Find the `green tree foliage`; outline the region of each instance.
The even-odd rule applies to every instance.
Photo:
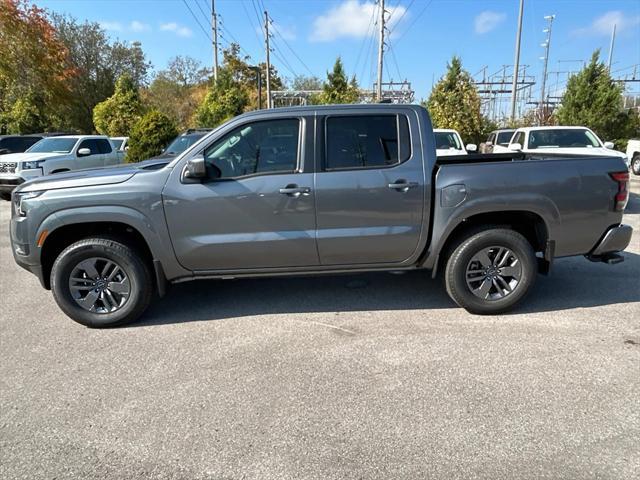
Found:
[[[453,56],[451,60],[447,65],[447,72],[434,87],[426,104],[435,128],[451,128],[457,130],[465,141],[477,143],[482,140],[483,122],[480,110],[480,98],[469,74],[463,67],[459,57]]]
[[[27,133],[45,130],[58,120],[56,109],[58,105],[67,101],[71,95],[67,83],[75,73],[68,65],[66,47],[57,39],[53,27],[47,18],[45,11],[23,0],[0,0],[0,132]]]
[[[358,103],[359,94],[358,85],[355,76],[349,81],[344,69],[342,61],[338,56],[331,72],[327,72],[327,79],[323,86],[323,91],[318,97],[312,99],[314,103],[325,104],[337,104]]]
[[[637,133],[638,124],[637,115],[633,111],[626,112],[623,108],[623,87],[613,81],[606,66],[599,59],[599,50],[595,50],[590,61],[581,71],[570,78],[563,96],[561,106],[555,115],[560,125],[578,125],[590,127],[602,140],[611,140],[628,138]]]
[[[141,117],[131,130],[129,142],[129,148],[126,158],[127,162],[138,162],[160,154],[165,147],[177,136],[178,132],[175,123],[166,115],[156,110],[151,110]]]
[[[138,89],[129,75],[125,74],[119,78],[116,84],[114,94],[102,102],[96,105],[93,112],[93,121],[97,131],[104,135],[113,136],[129,136],[132,128],[142,115],[144,109]]]
[[[190,57],[178,56],[170,60],[166,69],[158,72],[146,92],[146,99],[151,106],[166,114],[175,121],[179,129],[185,129],[193,126],[193,117],[199,102],[198,96],[210,73],[207,69],[203,68],[200,62]]]
[[[249,98],[247,90],[239,82],[234,81],[230,71],[226,69],[220,69],[218,75],[218,81],[210,88],[203,101],[196,111],[196,122],[198,126],[205,127],[214,127],[219,125],[227,120],[244,112],[249,103]]]
[[[66,128],[90,134],[95,130],[93,122],[93,110],[97,104],[114,94],[116,80],[126,73],[137,87],[146,85],[150,64],[146,61],[140,43],[134,42],[130,45],[118,41],[110,42],[108,36],[98,23],[92,22],[80,23],[70,16],[53,13],[51,18],[56,31],[56,36],[63,44],[68,54],[68,65],[76,74],[66,83],[71,92],[70,101],[58,106],[67,123]]]

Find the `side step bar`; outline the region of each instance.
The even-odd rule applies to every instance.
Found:
[[[587,255],[586,258],[593,262],[601,262],[606,263],[610,265],[621,263],[624,261],[624,257],[617,253],[607,253],[602,255]]]

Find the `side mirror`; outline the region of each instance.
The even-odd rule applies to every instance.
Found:
[[[87,156],[91,155],[91,150],[88,148],[80,148],[77,152],[77,156],[81,157],[83,156]]]
[[[605,149],[609,149],[613,150],[615,146],[613,142],[609,141],[605,142],[604,143],[604,147]]]
[[[511,150],[514,151],[518,151],[522,150],[522,145],[519,143],[510,143],[508,147],[510,151]]]
[[[127,146],[129,145],[125,146],[124,151],[128,151],[129,150],[129,146]]]
[[[198,179],[205,178],[207,174],[206,166],[204,156],[200,155],[188,160],[184,171],[184,178]]]
[[[476,152],[477,150],[477,145],[475,144],[470,144],[472,143],[468,144],[467,143],[466,147],[465,147],[468,152]]]

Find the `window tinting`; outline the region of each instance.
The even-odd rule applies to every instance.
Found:
[[[259,121],[243,125],[230,132],[206,149],[204,154],[210,178],[231,178],[266,172],[295,172],[297,165],[300,120],[296,119],[284,119],[279,120]]]
[[[78,150],[83,148],[87,148],[91,151],[90,155],[94,155],[99,153],[99,148],[97,144],[97,141],[93,139],[89,139],[82,141],[78,148]]]
[[[99,152],[100,153],[104,154],[111,153],[112,149],[110,144],[108,140],[104,139],[100,139],[96,140]]]
[[[496,143],[503,146],[507,146],[512,136],[514,131],[502,131],[497,134],[497,139]]]
[[[396,115],[379,115],[377,116],[350,116],[328,117],[326,124],[326,169],[361,168],[390,166],[405,160],[410,157],[410,144],[408,123],[406,117],[401,114],[399,123]]]

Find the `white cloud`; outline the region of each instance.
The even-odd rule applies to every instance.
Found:
[[[271,22],[270,35],[274,33],[277,34],[283,38],[288,41],[294,41],[297,37],[296,32],[294,27],[287,27],[275,22]],[[264,31],[263,26],[259,26],[254,29],[263,39],[264,35]]]
[[[487,10],[482,12],[475,17],[474,22],[474,26],[476,34],[484,34],[489,32],[497,27],[501,23],[506,19],[506,14]]]
[[[123,31],[123,25],[119,22],[104,21],[100,21],[99,24],[102,29],[109,31]]]
[[[332,41],[343,37],[360,38],[377,34],[377,30],[373,24],[372,19],[378,20],[379,12],[374,1],[345,0],[337,6],[330,9],[324,14],[315,18],[313,22],[313,29],[310,35],[310,40],[320,42]],[[391,30],[405,13],[406,7],[398,5],[388,8],[387,18],[389,19],[387,25]]]
[[[129,25],[129,29],[134,32],[147,32],[151,30],[151,28],[148,24],[141,22],[137,20],[133,20]]]
[[[183,26],[175,22],[165,23],[160,25],[160,30],[172,32],[179,36],[186,37],[191,37],[193,33],[192,30],[185,26]]]
[[[626,15],[621,11],[617,10],[607,12],[594,20],[590,26],[577,29],[572,32],[575,35],[610,35],[615,24],[618,33],[637,27],[640,23],[640,15]]]

